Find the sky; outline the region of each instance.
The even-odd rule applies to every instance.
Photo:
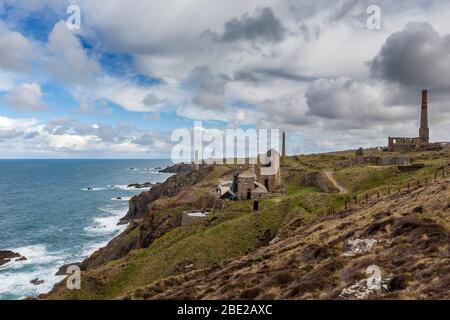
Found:
[[[386,145],[388,136],[418,136],[421,89],[429,89],[430,129],[432,141],[450,141],[450,2],[445,0],[370,0],[257,0],[157,0],[104,1],[96,0],[0,0],[0,158],[169,158],[176,142],[171,140],[172,131],[180,128],[193,129],[194,121],[201,120],[205,128],[260,128],[287,131],[287,154],[306,154]],[[80,7],[80,29],[69,28],[67,22],[72,15],[66,11],[71,4]],[[372,4],[379,7],[381,21],[379,28],[369,28],[367,23],[374,15],[368,9]]]

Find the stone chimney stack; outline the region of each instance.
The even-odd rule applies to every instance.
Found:
[[[421,122],[419,132],[419,137],[422,144],[428,144],[429,142],[429,137],[428,116],[428,94],[427,90],[423,90],[422,92],[422,96],[421,117]]]
[[[282,134],[282,157],[283,159],[286,155],[286,134],[284,131]]]
[[[198,150],[195,150],[194,166],[194,170],[197,171],[199,170],[199,154]]]
[[[249,169],[250,173],[255,174],[256,174],[255,166],[256,165],[252,163],[249,165]]]

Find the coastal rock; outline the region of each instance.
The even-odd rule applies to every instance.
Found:
[[[68,267],[75,265],[80,267],[81,269],[81,263],[77,262],[75,263],[69,263],[62,266],[59,269],[55,274],[55,276],[62,276],[69,275],[69,273],[67,271]]]
[[[146,182],[142,184],[137,183],[133,184],[130,184],[126,187],[130,188],[143,189],[151,188],[153,185],[153,184],[149,182]]]
[[[164,169],[159,171],[161,173],[173,173],[177,174],[182,173],[189,173],[194,171],[195,167],[195,165],[191,163],[180,163],[172,166],[170,166]]]
[[[27,258],[23,256],[22,256],[18,253],[17,253],[10,251],[0,251],[0,266],[2,266],[10,262],[14,259],[16,259],[13,261],[22,261],[27,260]]]
[[[32,280],[31,279],[30,283],[36,286],[43,284],[45,281],[41,279],[37,278]]]

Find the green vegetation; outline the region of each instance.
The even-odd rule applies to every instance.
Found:
[[[262,210],[257,213],[250,213],[251,202],[247,201],[232,202],[229,207],[223,212],[216,214],[218,221],[211,226],[201,223],[189,226],[176,228],[154,242],[148,248],[133,251],[125,258],[108,263],[100,268],[83,274],[83,280],[93,277],[98,281],[83,281],[84,284],[79,292],[64,292],[63,297],[77,299],[108,299],[124,294],[128,291],[148,284],[158,279],[180,272],[185,272],[188,267],[198,269],[206,268],[244,254],[256,248],[262,244],[260,240],[268,229],[272,235],[276,233],[283,221],[287,212],[282,204],[277,204],[270,201],[262,201]],[[61,298],[59,295],[52,298]]]
[[[425,163],[426,167],[415,172],[405,173],[400,172],[397,166],[380,167],[367,165],[361,166],[349,165],[354,153],[350,151],[319,155],[290,157],[283,160],[282,167],[284,194],[260,201],[260,211],[256,213],[252,212],[252,201],[227,202],[223,211],[216,212],[206,220],[194,224],[173,229],[152,243],[148,248],[131,251],[126,257],[105,264],[82,274],[82,290],[78,291],[57,290],[50,298],[95,299],[109,299],[124,296],[128,293],[170,276],[182,274],[191,270],[200,270],[214,266],[220,266],[228,260],[239,257],[264,245],[281,229],[293,221],[300,221],[306,223],[322,215],[330,213],[331,208],[339,212],[344,206],[345,199],[379,192],[386,193],[386,189],[391,188],[393,193],[410,182],[413,186],[416,181],[432,180],[436,169],[446,164],[447,154],[422,153],[412,154],[416,162]],[[302,185],[302,177],[306,172],[331,170],[337,182],[348,190],[348,194],[329,194],[321,192],[319,188]],[[221,179],[229,178],[234,170],[232,166],[216,166],[212,172],[200,183],[195,186],[195,193],[205,193],[207,188],[213,186]],[[168,209],[163,213],[180,214],[188,208],[195,207],[193,203]],[[131,238],[139,236],[139,227],[127,235]],[[380,155],[382,152],[373,152],[369,155]]]

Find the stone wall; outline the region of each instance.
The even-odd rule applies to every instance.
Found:
[[[320,172],[310,172],[305,174],[302,180],[302,185],[306,186],[310,186],[319,188],[322,192],[329,193],[334,193],[339,192],[339,191],[328,178],[324,173]]]

